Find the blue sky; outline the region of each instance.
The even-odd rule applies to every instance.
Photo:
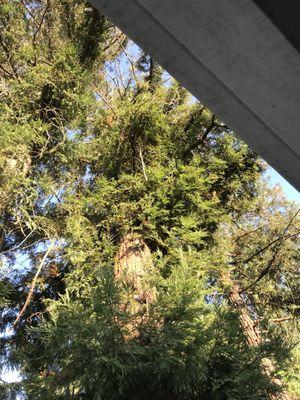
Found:
[[[271,185],[271,186],[275,186],[276,184],[280,185],[288,200],[294,201],[299,203],[300,205],[300,192],[296,189],[290,184],[277,172],[273,169],[274,168],[269,167],[265,174],[269,177],[269,181]]]

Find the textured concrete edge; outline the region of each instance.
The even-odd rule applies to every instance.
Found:
[[[197,58],[170,32],[139,3],[132,0],[92,0],[91,3],[100,10],[134,41],[150,54],[173,76],[178,80],[196,97],[220,117],[236,132],[258,153],[271,165],[296,187],[300,189],[300,177],[296,170],[300,167],[299,156],[284,142],[244,103]]]

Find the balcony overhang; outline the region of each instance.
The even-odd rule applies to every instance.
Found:
[[[300,18],[300,0],[288,0],[284,2],[276,0],[93,0],[91,2],[133,40],[156,59],[160,64],[196,97],[215,113],[271,165],[299,190],[300,186]]]

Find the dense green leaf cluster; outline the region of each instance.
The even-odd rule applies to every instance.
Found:
[[[295,399],[300,396],[297,361],[297,323],[299,316],[299,217],[296,208],[262,182],[263,163],[233,132],[164,73],[151,57],[142,53],[98,12],[84,1],[74,0],[5,1],[0,4],[0,74],[1,78],[0,127],[0,245],[1,257],[0,304],[2,315],[1,355],[4,364],[17,366],[22,377],[20,384],[0,385],[1,397],[11,399],[21,390],[28,399],[179,400],[246,400],[279,399],[285,385]],[[123,272],[122,278],[117,278],[116,267],[120,247],[128,235],[142,241],[144,249],[126,250],[138,260],[147,249],[152,261],[143,264],[143,273],[136,273],[137,285]],[[260,345],[252,346],[242,318],[246,314],[253,323],[250,329],[260,337]],[[238,307],[232,300],[234,292],[243,304]],[[265,371],[266,360],[272,364],[273,371]],[[136,288],[144,288],[143,298]]]

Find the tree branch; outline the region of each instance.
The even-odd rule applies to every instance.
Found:
[[[282,322],[290,320],[294,317],[290,316],[284,316],[286,317],[276,318],[270,319],[269,322],[274,323]]]
[[[183,157],[185,157],[191,152],[195,149],[201,144],[203,144],[208,135],[214,127],[215,125],[216,116],[213,114],[209,124],[200,138],[190,145],[186,151],[184,152]]]
[[[148,179],[145,168],[145,164],[144,162],[141,147],[139,150],[139,153],[141,161],[143,175],[146,181],[148,181]]]
[[[108,100],[99,92],[95,92],[103,101],[109,108],[113,113],[116,118],[118,119],[118,116],[115,110]]]
[[[272,244],[277,243],[276,246],[275,250],[272,257],[269,261],[267,265],[261,272],[257,278],[249,285],[245,288],[240,291],[240,293],[244,292],[248,290],[259,282],[263,277],[267,275],[272,267],[275,260],[277,256],[281,246],[284,241],[290,238],[299,234],[299,231],[293,234],[286,236],[285,235],[294,220],[300,211],[300,209],[298,209],[294,216],[291,218],[284,230],[281,236],[259,251],[257,252],[245,261],[244,263],[248,262],[263,251],[270,247]]]
[[[53,249],[54,248],[54,244],[53,241],[45,253],[38,267],[35,275],[30,288],[28,295],[24,304],[16,319],[13,324],[14,327],[17,326],[21,318],[25,312],[28,306],[31,301],[38,277],[44,265],[47,258]]]
[[[27,6],[24,0],[20,0],[21,3],[30,17],[34,20],[35,20],[35,18],[31,11]]]
[[[253,260],[256,257],[265,251],[273,245],[280,241],[282,242],[290,238],[298,235],[299,234],[299,230],[295,233],[287,236],[281,236],[275,239],[262,248],[257,251],[246,259],[241,261],[242,262],[233,262],[232,265],[242,264],[246,264]]]

